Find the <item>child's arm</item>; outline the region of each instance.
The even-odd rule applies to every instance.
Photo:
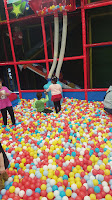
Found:
[[[51,90],[51,89],[50,85],[49,88],[45,91],[48,92]]]
[[[11,90],[10,92],[7,87],[5,90],[5,95],[8,96],[11,94]]]
[[[49,99],[48,95],[47,94],[45,99],[41,99],[42,102],[45,103],[50,100]]]
[[[0,154],[0,173],[3,173],[5,171],[4,160],[2,152]]]

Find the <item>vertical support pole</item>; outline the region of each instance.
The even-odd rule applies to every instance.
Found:
[[[51,44],[52,57],[53,59],[54,53],[53,40],[53,33],[51,23],[49,23],[50,34]]]
[[[85,100],[88,100],[87,91],[87,74],[86,59],[86,26],[85,22],[86,24],[85,19],[85,13],[84,4],[84,0],[81,0],[81,12],[82,26],[82,34],[83,48],[83,54],[84,58],[83,59],[84,73],[84,82],[85,96]]]
[[[49,65],[48,58],[47,45],[46,37],[45,28],[44,18],[42,15],[41,20],[42,32],[43,36],[44,50],[46,63],[47,75],[49,74]]]
[[[8,29],[10,42],[12,54],[14,63],[14,65],[16,76],[18,88],[20,98],[22,98],[22,96],[21,92],[19,79],[17,67],[16,63],[16,59],[15,55],[13,42],[11,30],[9,19],[9,16],[7,6],[7,0],[4,0],[5,13],[6,15]]]
[[[90,88],[94,87],[93,86],[92,73],[92,47],[89,48],[90,62]],[[92,44],[92,36],[91,23],[91,16],[89,19],[89,43]]]
[[[89,52],[89,48],[86,49],[87,53],[87,81],[88,79],[87,83],[89,89],[90,87],[90,65]],[[89,25],[88,12],[87,14],[87,21],[86,19],[87,23],[87,44],[89,44]]]

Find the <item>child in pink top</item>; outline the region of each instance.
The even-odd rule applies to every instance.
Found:
[[[49,86],[49,88],[45,91],[47,92],[51,91],[51,96],[52,94],[51,101],[53,101],[56,112],[57,114],[61,109],[60,101],[62,97],[61,92],[62,92],[62,88],[60,84],[57,84],[57,77],[53,77],[51,80],[51,81],[53,84]]]
[[[7,111],[8,111],[11,117],[12,122],[13,126],[15,123],[15,119],[13,110],[12,105],[8,97],[11,93],[10,92],[7,87],[2,86],[2,81],[0,78],[0,109],[3,119],[4,125],[7,125]]]

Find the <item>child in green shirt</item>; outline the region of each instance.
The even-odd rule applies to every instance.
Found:
[[[37,93],[37,99],[39,99],[35,101],[33,107],[37,109],[37,113],[38,112],[51,113],[53,111],[49,109],[46,109],[44,105],[49,99],[47,93],[48,92],[45,92],[46,98],[44,99],[42,99],[42,93],[40,92]]]

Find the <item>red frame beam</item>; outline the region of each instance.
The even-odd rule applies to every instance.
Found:
[[[46,63],[46,60],[44,59],[42,60],[37,60],[23,61],[16,61],[15,64],[27,64],[40,63]],[[74,60],[80,60],[84,58],[83,54],[82,56],[65,57],[63,60],[63,61]],[[14,65],[14,62],[10,61],[11,62],[2,62],[1,61],[0,66],[10,65]],[[48,59],[48,62],[53,62],[53,59]],[[59,59],[60,58],[56,59],[59,60]]]
[[[96,92],[103,91],[101,92],[106,91],[107,91],[108,88],[100,88],[96,89],[63,89],[63,92],[86,92],[84,91],[89,92]],[[44,92],[43,88],[42,90],[21,90],[22,94],[24,91],[25,93],[30,92]]]
[[[98,3],[94,2],[96,3],[91,3],[84,6],[84,9],[91,9],[100,7],[112,5],[112,1],[107,1],[103,2],[98,2],[100,3],[96,2]]]
[[[87,65],[86,61],[87,63],[86,56],[86,28],[85,15],[84,4],[84,0],[81,0],[81,12],[82,26],[82,34],[83,48],[83,54],[84,58],[83,59],[84,73],[84,81],[85,95],[85,100],[88,100],[87,91],[87,68],[86,63]]]
[[[21,91],[20,86],[20,85],[18,73],[16,62],[16,59],[14,49],[13,41],[12,36],[11,29],[9,21],[9,16],[7,8],[7,0],[4,0],[5,13],[6,15],[8,29],[10,42],[12,54],[14,63],[13,62],[14,65],[16,77],[18,88],[19,94],[21,99],[22,97],[22,95],[20,89]]]
[[[87,44],[86,45],[87,49],[89,47],[96,47],[105,46],[112,45],[112,41],[108,41],[110,42],[103,42],[99,43]]]
[[[47,46],[46,35],[45,28],[44,17],[41,17],[41,21],[42,31],[43,36],[44,50],[46,63],[47,75],[49,74],[49,68],[48,55]]]

